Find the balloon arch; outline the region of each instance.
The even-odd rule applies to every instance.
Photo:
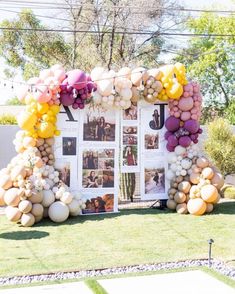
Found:
[[[61,222],[67,219],[69,215],[76,216],[80,214],[84,203],[80,196],[71,194],[68,187],[59,179],[59,173],[54,167],[54,156],[53,152],[54,136],[59,136],[60,132],[56,127],[57,115],[60,111],[60,105],[70,106],[74,109],[83,109],[87,104],[97,108],[112,109],[127,109],[131,106],[131,102],[152,103],[168,101],[169,115],[165,122],[166,131],[165,136],[169,167],[166,176],[170,182],[169,197],[167,204],[168,208],[184,214],[200,215],[213,210],[213,205],[220,200],[219,190],[224,184],[223,176],[212,165],[209,160],[200,154],[197,148],[198,136],[202,131],[199,125],[201,110],[202,98],[199,85],[195,82],[187,82],[185,66],[177,63],[148,70],[141,67],[133,69],[126,67],[121,68],[118,72],[112,70],[108,71],[101,67],[96,67],[88,74],[78,69],[73,70],[66,73],[63,67],[59,65],[55,65],[48,69],[41,71],[39,77],[33,77],[19,89],[17,95],[19,100],[26,105],[24,110],[19,114],[17,121],[20,128],[13,143],[18,154],[11,161],[8,166],[0,171],[0,205],[6,205],[6,216],[10,221],[20,223],[24,226],[30,226],[48,216],[53,222]]]

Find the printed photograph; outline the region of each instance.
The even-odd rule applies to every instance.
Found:
[[[90,150],[84,150],[83,153],[83,169],[98,169],[98,151]]]
[[[138,112],[137,103],[133,102],[131,102],[131,104],[130,108],[123,110],[123,120],[137,120],[138,118]]]
[[[153,111],[151,115],[151,119],[149,123],[149,127],[154,130],[158,130],[160,127],[160,110],[159,108],[161,107],[157,107],[156,105],[156,107]]]
[[[71,171],[70,166],[70,162],[56,162],[55,165],[56,170],[60,171],[59,172],[59,179],[65,183],[69,188],[70,186],[70,175]]]
[[[151,168],[145,167],[145,194],[154,194],[165,193],[165,168],[160,164],[159,163],[159,167],[153,167],[155,168],[149,167]],[[158,166],[156,165],[158,164],[154,163],[155,166]],[[152,164],[153,163],[149,164],[152,165]]]
[[[62,153],[64,156],[69,156],[67,155],[75,156],[76,154],[76,142],[77,138],[75,137],[63,137],[62,140],[62,144],[63,148]]]
[[[123,134],[123,145],[137,145],[137,135],[127,135]]]
[[[83,170],[83,174],[82,183],[83,188],[102,188],[103,178],[102,170],[101,172],[97,170]]]
[[[100,149],[99,152],[99,158],[114,158],[115,149]]]
[[[100,158],[98,160],[98,169],[105,170],[114,170],[114,159]]]
[[[103,213],[112,212],[114,211],[114,194],[106,194],[102,195],[98,195],[98,196],[93,195],[88,198],[85,203],[86,207],[82,210],[83,214]]]
[[[131,135],[136,134],[137,134],[137,126],[124,126],[123,129],[123,134],[133,134]]]
[[[115,112],[111,111],[105,112],[100,112],[92,110],[87,110],[84,116],[83,138],[84,141],[100,141],[98,142],[107,141],[105,142],[111,141],[115,141],[115,128],[116,124],[115,119]]]
[[[145,134],[145,149],[159,149],[159,134]]]
[[[115,172],[111,171],[105,170],[107,171],[103,171],[102,187],[103,188],[114,188],[114,173]]]
[[[131,145],[133,146],[125,146],[123,149],[123,166],[136,166],[137,164],[137,146],[135,145]]]

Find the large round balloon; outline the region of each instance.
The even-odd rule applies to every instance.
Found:
[[[187,121],[184,124],[184,128],[192,134],[193,134],[197,133],[199,129],[199,125],[198,121],[192,119]]]
[[[73,104],[74,103],[74,99],[72,94],[68,93],[61,93],[60,96],[60,100],[62,104],[62,105],[67,106],[69,106]]]
[[[78,69],[76,69],[71,71],[68,74],[68,84],[74,88],[78,90],[82,89],[86,86],[87,80],[86,73]]]
[[[169,131],[173,132],[178,130],[180,126],[180,119],[173,117],[175,116],[170,116],[170,118],[169,116],[165,122],[165,125],[168,131]]]

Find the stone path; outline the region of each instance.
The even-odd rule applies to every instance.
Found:
[[[160,274],[147,276],[143,276],[124,278],[109,279],[103,280],[98,280],[101,286],[110,294],[130,293],[141,294],[173,293],[176,294],[206,294],[210,293],[217,294],[235,294],[235,290],[218,280],[206,273],[199,270],[182,272]]]
[[[166,293],[183,294],[206,294],[210,293],[217,294],[235,294],[235,290],[206,273],[199,270],[191,271],[142,276],[106,279],[98,279],[97,282],[106,290],[108,294],[119,294],[123,293],[148,294]],[[84,282],[74,282],[72,283],[63,283],[51,285],[26,287],[22,288],[0,289],[0,294],[54,294],[60,294],[64,293],[75,294],[92,294],[93,292],[86,286]]]
[[[3,290],[0,290],[0,294],[51,294],[66,294],[64,293],[71,294],[93,294],[93,292],[82,282],[74,282],[72,283],[64,283],[51,285],[39,286],[27,287],[19,288],[15,288]]]

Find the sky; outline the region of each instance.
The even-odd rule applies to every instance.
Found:
[[[208,9],[212,8],[214,9],[231,10],[235,10],[235,1],[229,0],[179,0],[178,3],[186,8],[199,9]],[[8,83],[4,88],[2,81],[0,84],[0,105],[4,104],[9,99],[15,96],[14,90],[12,90],[12,84]],[[4,9],[19,11],[18,9],[8,8],[0,3],[0,20],[6,19],[11,19],[16,16],[16,13],[12,13],[4,11],[1,11],[1,8]],[[5,67],[3,60],[0,59],[0,77],[4,77],[3,71]],[[172,58],[172,54],[165,54],[161,55],[162,59],[167,62]],[[35,9],[35,13],[41,15],[45,15],[45,9],[43,10]],[[43,19],[43,22],[47,25],[59,25],[57,24],[51,24],[51,20]],[[50,0],[40,0],[40,2],[53,2]],[[181,42],[182,38],[178,38],[178,42],[177,47]],[[22,78],[19,76],[14,79],[19,80]],[[64,15],[57,15],[57,17],[61,17]],[[55,11],[48,13],[52,13],[55,15]],[[30,0],[32,2],[35,0]],[[61,2],[60,0],[56,2]],[[185,41],[182,42],[185,44]],[[36,2],[39,0],[34,1]]]

